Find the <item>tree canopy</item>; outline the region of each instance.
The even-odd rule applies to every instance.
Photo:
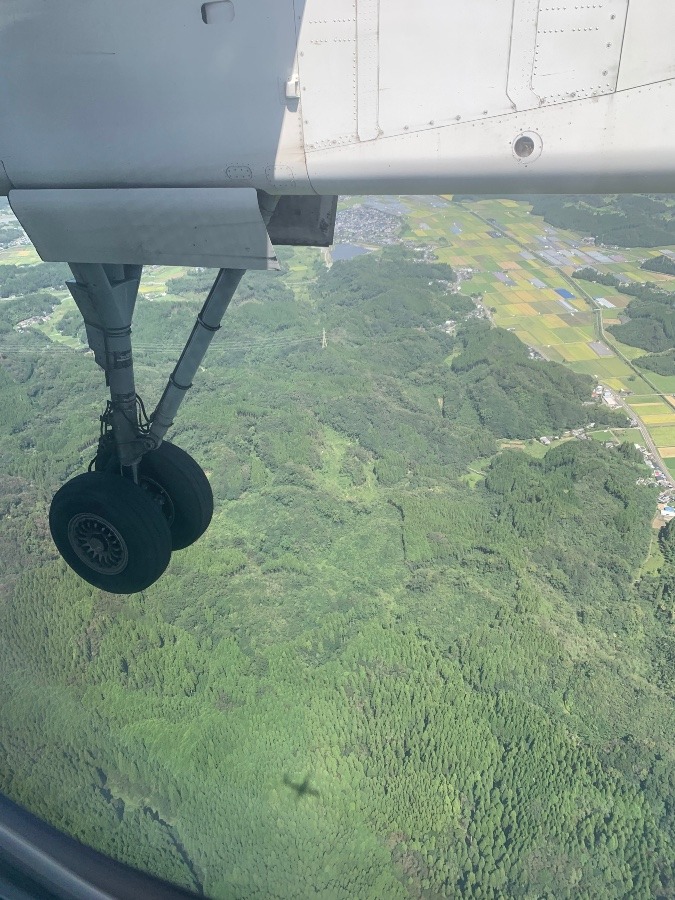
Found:
[[[216,497],[215,519],[202,541],[175,555],[164,577],[141,595],[117,598],[79,581],[58,558],[47,535],[46,515],[52,491],[92,457],[103,388],[92,360],[73,350],[44,352],[43,335],[7,333],[0,374],[2,482],[0,486],[0,789],[88,844],[210,896],[355,898],[666,897],[674,892],[673,633],[675,606],[671,525],[660,537],[661,568],[646,568],[656,490],[639,483],[647,470],[630,450],[570,439],[536,459],[528,439],[613,415],[589,403],[593,382],[554,363],[532,360],[513,334],[475,320],[473,302],[456,292],[452,268],[397,249],[324,268],[317,254],[298,250],[286,262],[303,268],[311,288],[284,275],[268,289],[248,279],[186,402],[172,437],[205,467]],[[213,276],[192,272],[164,296],[138,302],[136,370],[146,399],[161,392],[172,352],[143,350],[145,341],[172,351],[188,332],[201,301],[191,287]],[[24,294],[4,307],[11,323],[27,301]],[[439,328],[450,319],[459,325],[454,335]],[[524,449],[503,449],[518,438]]]

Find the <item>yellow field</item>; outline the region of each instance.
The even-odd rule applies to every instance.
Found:
[[[554,330],[548,330],[544,327],[539,325],[539,321],[534,320],[523,325],[529,332],[535,342],[544,346],[557,345],[565,343]]]
[[[570,342],[582,341],[585,343],[594,340],[594,336],[592,327],[578,325],[573,327],[569,326],[565,327],[563,334],[566,338],[569,333],[570,338]],[[598,356],[597,355],[594,351],[594,356]]]
[[[552,314],[544,314],[540,316],[540,322],[548,329],[554,329],[566,327],[564,322],[558,315]]]
[[[662,413],[642,415],[640,417],[646,425],[658,425],[671,424],[675,419],[675,413],[666,411]]]
[[[619,308],[602,312],[605,325],[618,322],[619,311],[629,300],[613,288],[580,281],[573,289],[561,274],[579,268],[578,253],[594,253],[597,248],[590,244],[571,247],[578,235],[556,228],[556,234],[573,250],[568,263],[558,270],[536,255],[542,249],[538,241],[545,230],[541,220],[528,216],[528,206],[515,200],[487,200],[435,210],[415,206],[409,221],[415,237],[428,239],[443,232],[449,244],[435,249],[438,260],[454,266],[472,267],[475,276],[462,287],[462,293],[481,292],[485,306],[494,310],[493,320],[496,325],[510,329],[526,344],[540,350],[547,358],[568,364],[574,371],[591,376],[615,390],[637,391],[628,399],[631,406],[649,428],[663,456],[675,457],[675,395],[675,377],[667,379],[651,374],[650,380],[665,396],[661,398],[619,356],[599,357],[589,344],[596,339],[592,307],[582,292],[606,296]],[[624,251],[620,271],[640,281],[644,274],[638,267],[643,255],[657,255],[657,251]],[[489,234],[495,227],[504,228],[527,246],[528,252],[508,238],[494,239]],[[617,343],[617,347],[629,359],[642,355],[644,351]],[[567,300],[565,309],[555,291],[558,287],[570,289],[575,296]],[[504,284],[494,273],[506,273],[513,284]],[[461,235],[450,234],[453,222],[462,227]],[[496,219],[499,227],[480,220],[479,216]],[[653,279],[658,282],[662,276],[655,272]],[[534,279],[545,287],[534,287]]]
[[[10,248],[0,251],[0,263],[5,264],[27,264],[38,263],[41,261],[37,253],[32,246],[30,247],[14,248]]]
[[[630,402],[631,408],[642,418],[646,421],[650,418],[656,418],[664,416],[669,417],[673,414],[669,407],[661,402],[643,403],[638,404]]]
[[[506,315],[515,317],[520,316],[533,316],[538,315],[536,309],[529,304],[524,302],[519,303],[501,304],[498,312]]]
[[[572,344],[556,344],[557,348],[565,360],[570,362],[594,359],[598,358],[596,353],[585,343],[574,343]]]
[[[179,266],[149,266],[145,268],[141,285],[139,289],[141,294],[155,292],[158,290],[166,290],[166,282],[171,278],[178,277],[186,274],[188,268]]]

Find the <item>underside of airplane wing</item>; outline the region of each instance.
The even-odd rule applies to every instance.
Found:
[[[45,257],[93,260],[99,244],[115,234],[117,261],[130,262],[128,243],[148,262],[173,262],[267,266],[271,257],[256,216],[247,220],[253,243],[233,238],[254,190],[277,196],[380,193],[675,190],[675,5],[665,0],[619,0],[559,5],[546,0],[475,0],[470,4],[421,0],[412,7],[401,0],[246,0],[170,0],[52,0],[5,0],[0,11],[0,76],[7,88],[0,99],[0,190],[8,195],[18,216]],[[316,212],[301,204],[306,241],[321,242],[320,229],[306,236]],[[276,240],[299,240],[283,228],[277,227]],[[53,230],[63,231],[58,240],[44,239]],[[194,222],[191,235],[179,223]]]

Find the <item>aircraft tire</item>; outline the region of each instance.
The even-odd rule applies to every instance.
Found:
[[[120,475],[90,472],[78,476],[63,485],[53,498],[49,516],[50,528],[54,542],[65,561],[80,577],[97,588],[118,594],[129,594],[141,591],[153,584],[165,570],[171,558],[171,534],[164,514],[158,503],[142,488]]]
[[[179,550],[189,546],[202,536],[210,524],[213,513],[213,493],[209,482],[203,470],[191,456],[179,447],[164,440],[158,448],[147,453],[142,458],[139,471],[140,483],[149,490],[155,484],[167,495],[170,502],[166,505],[170,511],[168,518],[173,550]]]

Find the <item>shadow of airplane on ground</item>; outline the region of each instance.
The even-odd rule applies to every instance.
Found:
[[[309,776],[306,776],[302,783],[296,783],[292,781],[288,775],[284,775],[283,783],[296,792],[296,799],[299,801],[303,796],[320,797],[320,792],[309,785]]]

